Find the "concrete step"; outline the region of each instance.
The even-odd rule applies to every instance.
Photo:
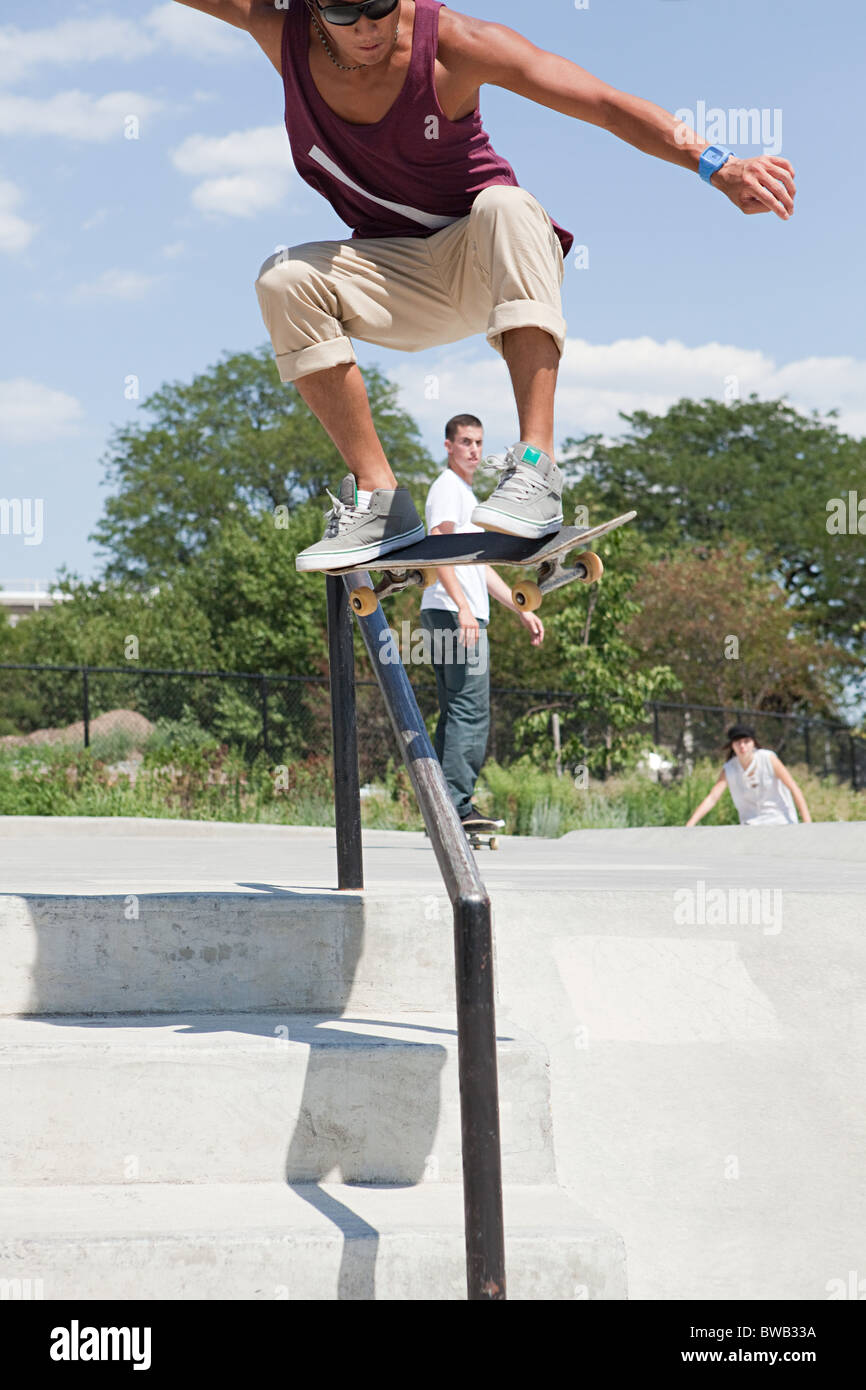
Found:
[[[0,1015],[210,1012],[216,1010],[310,1012],[451,1012],[455,1006],[453,917],[445,892],[414,893],[405,884],[399,892],[334,893],[284,890],[255,893],[0,896]],[[592,892],[531,889],[493,893],[496,996],[510,1007],[525,996],[546,955],[537,945],[551,932],[576,940],[597,936],[630,938],[639,926],[641,937],[684,940],[716,934],[750,947],[757,937],[772,946],[778,927],[730,915],[721,927],[683,922],[675,893],[685,889],[700,909],[702,884],[682,868],[678,889]],[[832,895],[778,889],[785,940],[813,941],[816,914],[831,912],[834,926],[853,938],[860,936],[864,893],[840,885]],[[775,912],[774,890],[763,890]]]
[[[438,894],[288,891],[232,893],[187,893],[0,896],[0,1015],[284,1009],[293,1013],[357,1010],[452,1010],[455,1006],[453,916],[446,894]]]
[[[329,1016],[272,1014],[192,1014],[181,1017],[139,1016],[0,1020],[0,1184],[79,1184],[257,1182],[456,1182],[462,1179],[456,1025],[453,1015]],[[503,1169],[507,1183],[543,1184],[556,1182],[546,1048],[522,1031],[499,1027],[498,1040]]]
[[[463,1300],[466,1295],[462,1194],[459,1185],[380,1187],[265,1184],[147,1185],[0,1189],[0,1279],[27,1282],[32,1296],[48,1299],[237,1300]],[[504,1189],[508,1297],[522,1300],[625,1299],[625,1249],[615,1232],[590,1218],[554,1187],[522,1187]]]

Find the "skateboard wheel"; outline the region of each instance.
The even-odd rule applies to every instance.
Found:
[[[579,564],[583,565],[587,572],[585,578],[580,582],[591,583],[599,581],[604,574],[604,566],[600,557],[593,552],[584,552],[576,557],[575,565]]]
[[[489,845],[491,851],[495,851],[499,848],[498,844],[498,840],[495,836],[490,838]]]
[[[518,609],[528,612],[536,611],[540,607],[543,597],[542,592],[538,585],[531,581],[526,581],[512,588],[512,599]]]
[[[350,603],[353,610],[357,615],[365,617],[372,614],[378,606],[378,598],[372,589],[365,587],[361,587],[352,591]]]

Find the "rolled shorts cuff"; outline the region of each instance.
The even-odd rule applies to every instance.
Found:
[[[532,300],[519,300],[497,305],[490,316],[486,335],[488,343],[503,357],[502,334],[515,328],[537,327],[549,333],[555,340],[561,358],[564,351],[567,328],[565,317],[549,306]]]
[[[306,375],[339,365],[356,363],[357,359],[350,339],[344,336],[340,336],[333,339],[312,345],[299,350],[275,355],[275,359],[279,373],[282,382],[292,382]]]

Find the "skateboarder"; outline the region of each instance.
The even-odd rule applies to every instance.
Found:
[[[727,759],[714,786],[687,822],[688,828],[695,825],[715,806],[727,788],[731,793],[742,825],[786,824],[797,823],[797,808],[804,823],[811,823],[811,815],[801,789],[774,751],[760,747],[753,728],[745,725],[734,725],[727,733]]]
[[[437,569],[437,582],[425,590],[421,606],[421,623],[431,637],[430,648],[437,684],[440,715],[434,740],[435,750],[443,769],[453,802],[465,827],[486,833],[498,827],[473,804],[474,789],[485,757],[489,730],[489,594],[517,615],[529,632],[533,646],[540,646],[545,635],[542,621],[533,613],[524,613],[515,606],[508,586],[489,564]],[[447,422],[444,436],[449,465],[431,486],[425,506],[428,534],[472,533],[482,529],[470,520],[477,502],[471,484],[482,457],[483,425],[474,415],[458,415]]]
[[[296,564],[306,570],[364,564],[422,535],[422,524],[406,489],[399,487],[376,434],[351,338],[405,351],[419,351],[481,333],[508,364],[522,439],[508,450],[499,486],[473,513],[474,524],[530,538],[543,537],[561,526],[561,475],[554,458],[554,392],[565,335],[560,288],[573,236],[554,221],[492,147],[479,113],[479,88],[489,82],[573,118],[603,127],[643,151],[702,175],[746,214],[772,211],[785,220],[792,214],[795,190],[791,163],[771,154],[740,160],[721,146],[710,146],[664,109],[607,85],[564,57],[541,50],[511,28],[462,15],[434,0],[369,0],[325,5],[318,0],[179,0],[251,33],[283,79],[287,130],[297,171],[354,231],[349,239],[304,243],[270,257],[261,268],[256,287],[282,381],[293,383],[335,444],[357,484],[354,500],[335,499],[324,540],[301,553]]]

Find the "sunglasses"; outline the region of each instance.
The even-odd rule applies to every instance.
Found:
[[[352,26],[364,15],[372,21],[377,21],[391,14],[398,6],[400,0],[367,0],[363,3],[355,4],[322,5],[316,0],[316,7],[320,16],[330,24],[338,26]]]

